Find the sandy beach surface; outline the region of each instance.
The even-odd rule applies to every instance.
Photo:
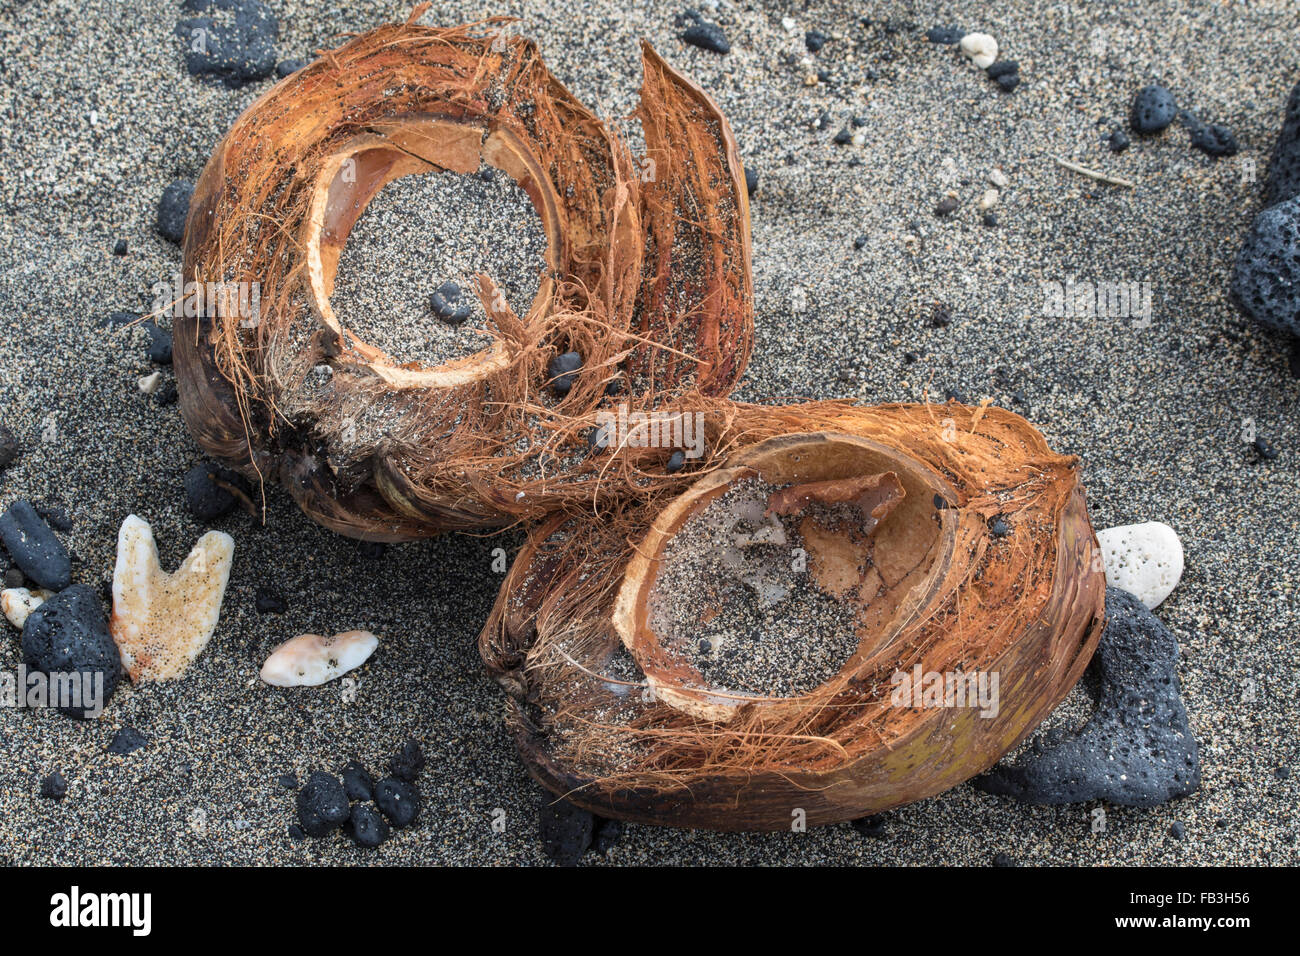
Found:
[[[1194,796],[1151,810],[1108,809],[1104,833],[1090,828],[1092,806],[1026,807],[963,787],[887,814],[882,836],[868,839],[847,825],[776,835],[721,834],[632,826],[598,864],[988,864],[1001,853],[1023,864],[1296,864],[1296,719],[1300,501],[1300,382],[1288,368],[1290,343],[1243,320],[1225,294],[1233,255],[1253,215],[1288,91],[1300,78],[1300,21],[1293,1],[925,2],[704,3],[700,13],[723,27],[733,48],[726,56],[682,44],[675,3],[515,2],[492,6],[435,2],[426,22],[449,25],[491,14],[519,14],[552,68],[580,99],[617,122],[634,108],[642,37],[718,100],[760,185],[752,207],[757,340],[742,398],[854,396],[866,402],[989,397],[1035,422],[1057,450],[1080,455],[1096,527],[1159,519],[1179,531],[1188,559],[1183,582],[1157,613],[1180,641],[1183,696],[1200,745],[1204,783]],[[265,524],[236,511],[214,523],[236,539],[235,564],[216,636],[181,681],[122,688],[98,722],[75,722],[55,713],[0,708],[0,862],[26,864],[544,864],[535,818],[539,798],[502,727],[503,696],[483,674],[474,641],[499,587],[492,551],[519,539],[459,536],[371,551],[309,523],[280,488],[268,488]],[[187,512],[180,479],[202,456],[175,408],[140,394],[136,379],[152,371],[142,331],[104,332],[104,317],[118,310],[147,311],[152,283],[179,271],[180,249],[154,232],[156,202],[172,179],[196,177],[219,136],[273,78],[233,90],[189,76],[173,26],[184,15],[179,0],[4,0],[0,9],[0,417],[21,440],[22,456],[0,475],[0,509],[23,497],[67,510],[74,579],[97,588],[112,576],[118,527],[131,512],[152,523],[165,567],[173,569],[206,528]],[[294,795],[276,779],[358,759],[377,772],[407,738],[424,744],[422,822],[369,852],[343,838],[293,841]],[[360,628],[380,634],[381,647],[350,684],[286,690],[263,685],[257,671],[272,647],[293,635]],[[1218,160],[1196,151],[1179,125],[1114,154],[1103,139],[1126,121],[1134,91],[1158,79],[1202,120],[1230,126],[1242,151]],[[278,57],[308,57],[346,33],[407,16],[407,2],[269,0],[281,23]],[[1150,282],[1151,319],[1044,316],[1043,282]],[[925,30],[947,24],[994,34],[1023,79],[1010,95]],[[994,167],[1006,173],[994,227],[984,225],[977,202]],[[105,752],[123,725],[143,732],[148,745],[124,757]],[[1102,184],[1060,167],[1057,156],[1135,183],[1132,189]],[[70,784],[61,803],[40,798],[40,779],[58,769]],[[18,668],[19,634],[4,625],[0,669]],[[1266,461],[1242,438],[1247,419],[1279,454]],[[283,614],[257,613],[259,587],[284,594]],[[807,29],[831,38],[815,58],[804,48]],[[960,205],[946,218],[932,210],[952,190]],[[842,128],[865,133],[861,144],[833,142]]]

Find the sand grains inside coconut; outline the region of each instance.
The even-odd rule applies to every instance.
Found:
[[[404,176],[386,185],[372,200],[351,231],[341,254],[330,303],[341,325],[364,342],[385,351],[397,365],[414,361],[430,368],[477,352],[491,345],[487,317],[473,285],[473,275],[482,271],[492,278],[521,319],[531,307],[545,269],[546,238],[542,222],[528,196],[509,175],[484,164],[474,177],[443,171]],[[459,303],[468,307],[468,318],[451,323],[434,312],[429,297],[449,281],[460,287]]]
[[[796,696],[810,692],[834,676],[858,647],[854,607],[819,590],[810,573],[806,549],[798,528],[809,517],[828,529],[862,521],[862,513],[851,505],[813,504],[800,513],[787,516],[766,513],[770,496],[781,488],[754,477],[737,482],[684,524],[666,547],[649,603],[650,625],[666,648],[685,657],[714,688],[767,696]]]

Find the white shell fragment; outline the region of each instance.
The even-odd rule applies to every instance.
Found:
[[[996,60],[998,51],[997,41],[989,34],[976,32],[965,35],[960,42],[960,49],[979,69],[986,69]]]
[[[24,626],[28,615],[52,596],[53,592],[43,589],[30,591],[26,588],[13,588],[0,591],[0,605],[5,616],[13,626],[21,630]]]
[[[372,632],[356,630],[339,633],[329,637],[313,634],[302,634],[278,646],[267,659],[260,672],[261,680],[278,687],[317,686],[337,678],[363,664],[377,648],[378,639]]]
[[[146,395],[151,395],[157,392],[162,383],[162,373],[158,370],[147,375],[140,377],[137,382],[139,390]]]
[[[113,609],[109,628],[132,681],[173,679],[179,677],[205,647],[217,624],[233,558],[234,540],[226,533],[211,531],[203,535],[175,573],[169,575],[162,570],[150,525],[136,515],[129,515],[120,529],[113,585]]]
[[[1148,609],[1153,609],[1163,602],[1178,584],[1184,569],[1183,549],[1176,533],[1170,526],[1158,521],[1104,529],[1097,534],[1103,557],[1107,584],[1132,593],[1140,599]]]

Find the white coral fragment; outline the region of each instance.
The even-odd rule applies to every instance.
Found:
[[[173,679],[179,677],[206,646],[216,628],[233,559],[234,540],[225,533],[213,531],[204,534],[174,574],[163,572],[150,525],[138,516],[129,515],[120,529],[113,585],[113,610],[109,628],[132,681]]]
[[[363,664],[377,648],[378,638],[370,631],[353,630],[326,637],[315,634],[302,634],[278,646],[267,659],[261,670],[261,679],[270,685],[283,687],[304,686],[317,686],[337,678]]]
[[[960,50],[980,69],[985,69],[996,60],[998,52],[998,44],[994,37],[986,33],[974,32],[961,37]]]

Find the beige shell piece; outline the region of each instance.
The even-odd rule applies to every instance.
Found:
[[[363,664],[377,648],[378,638],[369,631],[353,630],[326,637],[315,634],[302,634],[278,646],[263,664],[260,676],[266,683],[279,687],[317,686],[337,678]]]
[[[29,614],[52,596],[53,592],[43,589],[29,590],[25,588],[12,588],[0,591],[0,606],[5,616],[14,627],[22,629]]]
[[[109,628],[132,681],[173,679],[179,677],[206,646],[217,625],[233,559],[234,541],[227,533],[211,531],[203,535],[175,573],[168,574],[162,569],[150,524],[135,515],[129,515],[120,529],[113,587],[113,610]]]

